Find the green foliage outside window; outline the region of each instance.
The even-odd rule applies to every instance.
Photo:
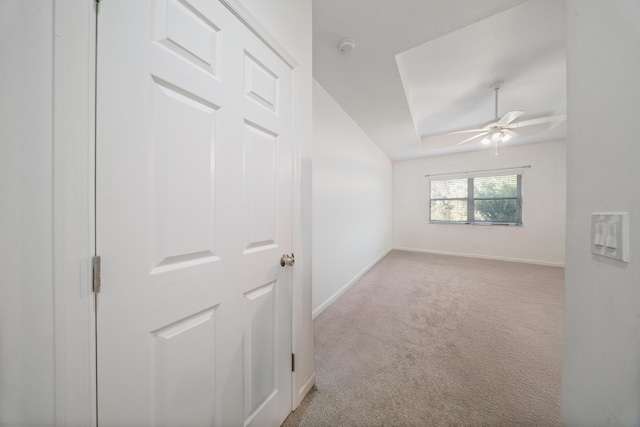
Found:
[[[474,220],[507,223],[517,223],[517,186],[518,184],[517,175],[508,175],[510,176],[488,177],[481,177],[473,179],[474,187]]]

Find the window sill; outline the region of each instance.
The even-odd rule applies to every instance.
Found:
[[[485,227],[488,226],[519,227],[523,227],[523,224],[509,223],[485,223],[479,222],[475,223],[463,222],[457,222],[437,221],[429,221],[429,224],[433,224],[454,225],[469,225]]]

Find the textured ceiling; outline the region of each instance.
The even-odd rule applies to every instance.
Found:
[[[444,132],[480,126],[494,118],[494,92],[488,87],[496,80],[506,81],[500,92],[500,114],[513,109],[525,110],[524,119],[564,112],[566,101],[565,62],[564,0],[313,0],[314,47],[314,77],[384,152],[395,160],[484,148],[483,144],[473,143],[455,147],[457,140],[432,136]],[[565,125],[555,127],[537,126],[524,133],[541,132],[536,136],[517,137],[508,143],[524,143],[564,138]],[[353,38],[357,46],[351,54],[341,55],[337,48],[340,40],[346,37]]]

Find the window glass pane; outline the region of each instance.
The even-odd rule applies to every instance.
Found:
[[[467,200],[431,200],[431,221],[467,221]]]
[[[431,199],[448,198],[466,198],[468,194],[468,179],[451,179],[449,180],[445,180],[431,181]]]
[[[516,216],[516,199],[503,199],[501,200],[475,200],[474,205],[474,221],[483,222],[481,221],[501,222],[514,223],[518,222]]]
[[[517,175],[508,175],[506,176],[502,176],[480,177],[474,178],[474,197],[476,198],[517,197]]]

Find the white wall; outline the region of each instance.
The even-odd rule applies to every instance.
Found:
[[[0,42],[0,153],[0,425],[52,425],[54,421],[54,339],[53,282],[52,132],[53,60],[53,1],[33,1],[7,0],[0,2],[0,27],[3,35]]]
[[[493,149],[395,162],[393,166],[393,247],[454,254],[562,265],[564,261],[566,177],[566,162],[565,143],[561,141],[524,145],[506,146],[498,150],[498,156],[494,155]],[[429,181],[424,175],[512,167],[530,165],[531,169],[523,169],[523,227],[461,225],[457,224],[429,224]]]
[[[640,226],[638,220],[640,213],[640,199],[638,187],[640,180],[640,57],[640,3],[636,0],[619,0],[612,2],[593,0],[567,0],[568,32],[568,191],[567,254],[566,258],[562,395],[562,417],[566,426],[640,426]],[[631,214],[630,241],[631,261],[627,264],[600,258],[590,253],[590,212],[627,211]]]
[[[313,91],[313,313],[315,317],[330,304],[382,256],[391,248],[392,200],[391,189],[392,167],[391,161],[366,135],[318,83],[314,81]]]

